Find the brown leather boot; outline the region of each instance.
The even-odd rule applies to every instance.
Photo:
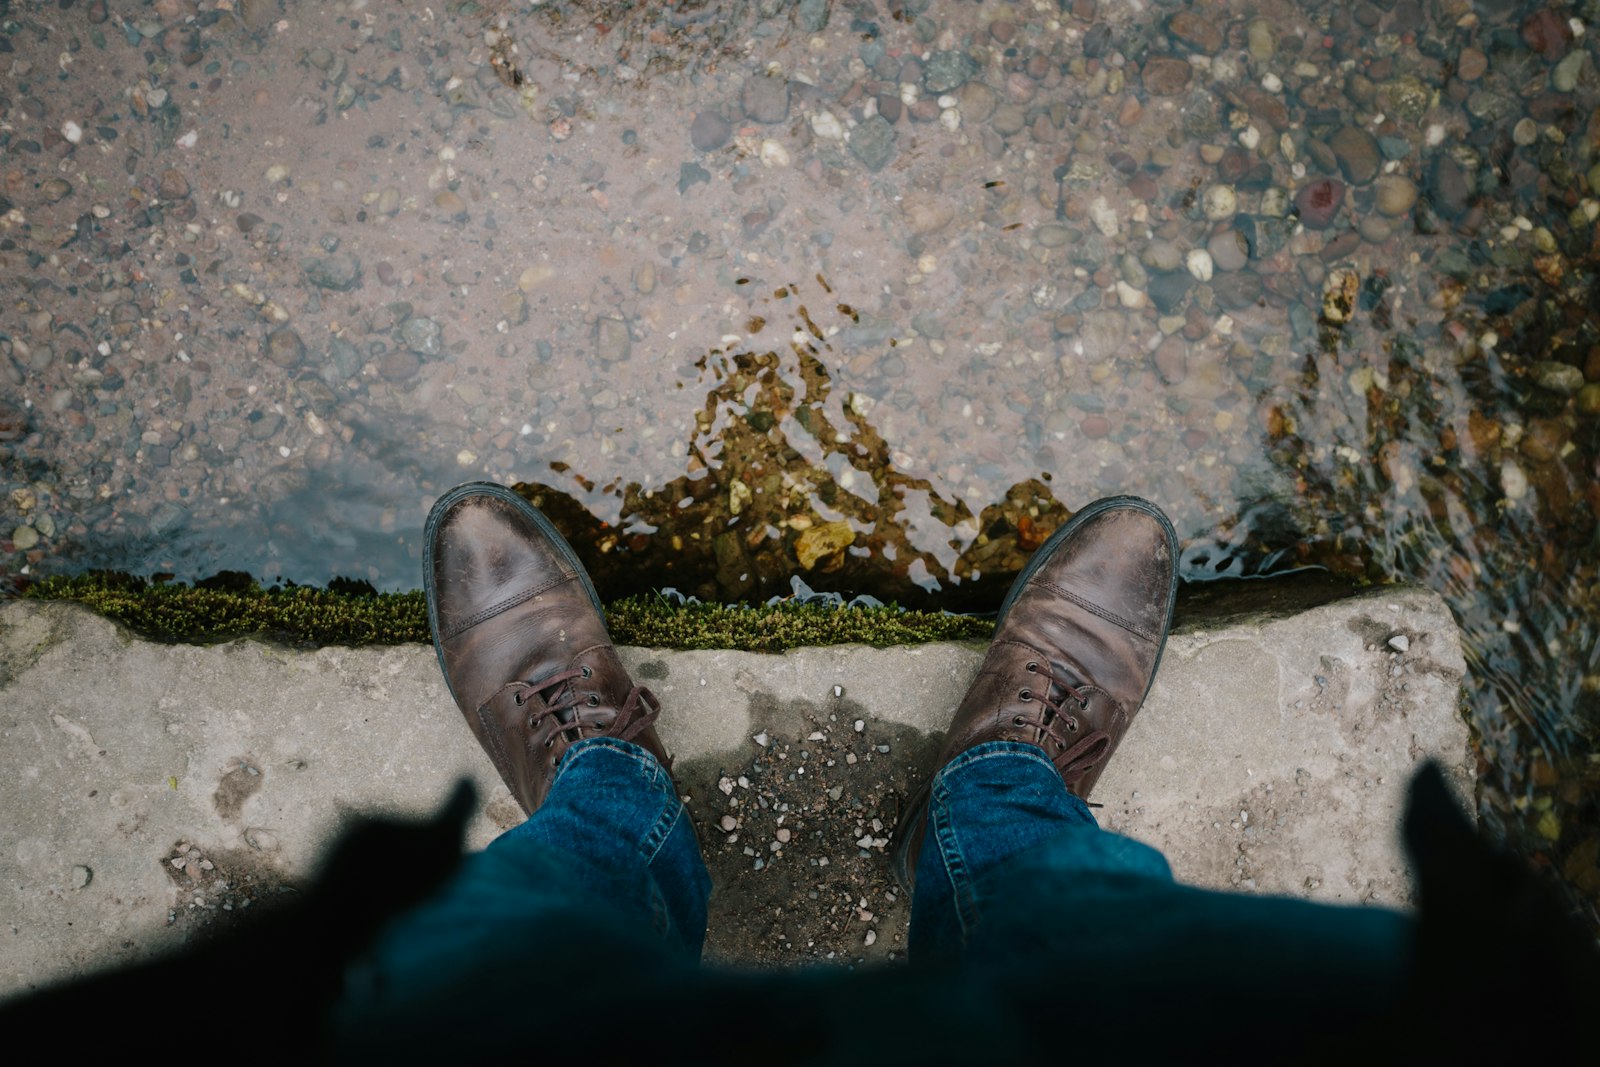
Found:
[[[1154,678],[1169,629],[1177,585],[1177,539],[1169,521],[1157,506],[1134,496],[1101,499],[1086,506],[1040,548],[1016,580],[1002,606],[989,652],[951,723],[938,767],[981,743],[1004,740],[1035,744],[1052,760],[1070,791],[1086,798],[1138,710]],[[931,788],[931,777],[904,809],[895,833],[894,866],[900,881],[910,889],[914,881]]]
[[[634,685],[614,652],[596,591],[571,547],[539,511],[508,489],[492,483],[467,483],[450,490],[435,503],[425,527],[424,587],[437,656],[448,687],[471,728],[523,809],[531,815],[546,798],[555,768],[572,744],[589,737],[609,736],[637,743],[670,768],[670,759],[653,727],[660,706],[650,690]]]

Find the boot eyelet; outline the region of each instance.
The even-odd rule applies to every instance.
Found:
[[[1027,724],[1023,717],[1019,715],[1014,718],[1013,721],[1014,726],[1021,728],[1026,726]]]
[[[526,722],[528,730],[536,730],[542,720],[540,716],[530,712],[527,718]]]
[[[597,706],[600,702],[597,694],[591,694],[587,700],[587,705],[591,707]]]
[[[1068,717],[1066,721],[1066,725],[1069,732],[1076,733],[1079,727],[1079,724],[1077,719],[1073,717]]]
[[[527,702],[522,692],[519,691],[515,693],[513,697],[515,705],[519,707],[525,706]]]
[[[1024,668],[1031,673],[1037,673],[1038,669],[1038,665],[1036,661],[1029,661]]]
[[[592,673],[590,668],[586,666],[581,666],[580,669],[582,678],[590,678]]]
[[[548,749],[552,747],[554,742],[554,737],[551,737],[544,742],[544,748]]]
[[[1032,700],[1032,694],[1030,689],[1024,688],[1019,693],[1019,698],[1024,702],[1028,702]]]

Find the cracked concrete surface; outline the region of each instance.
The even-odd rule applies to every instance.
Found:
[[[301,882],[342,822],[357,813],[430,811],[460,775],[481,787],[469,844],[480,848],[521,815],[462,725],[427,647],[295,651],[251,639],[213,647],[155,645],[75,606],[21,601],[0,607],[0,996],[169,946]],[[1160,847],[1182,881],[1329,901],[1404,905],[1410,890],[1396,835],[1407,780],[1420,759],[1439,758],[1463,797],[1471,797],[1473,768],[1459,705],[1465,671],[1456,628],[1441,598],[1421,589],[1390,587],[1311,608],[1179,621],[1149,699],[1095,792],[1102,824]],[[883,959],[903,954],[908,901],[890,885],[884,846],[856,847],[857,828],[890,820],[902,795],[922,777],[942,729],[983,653],[978,645],[934,645],[909,648],[823,647],[776,655],[624,649],[624,662],[663,699],[662,736],[677,755],[679,774],[721,890],[713,897],[711,956],[767,962],[804,958]],[[781,930],[738,926],[740,909],[776,886],[796,901]],[[775,811],[805,832],[759,830],[757,817]],[[730,776],[766,774],[762,784],[734,787]],[[824,913],[847,897],[844,920]]]

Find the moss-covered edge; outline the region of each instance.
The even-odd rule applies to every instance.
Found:
[[[214,585],[152,582],[125,574],[99,572],[46,578],[28,587],[27,598],[78,602],[144,636],[163,642],[208,644],[252,635],[301,646],[431,643],[426,607],[422,592],[393,593],[294,586],[265,588],[247,580]],[[985,619],[889,608],[857,608],[785,603],[769,606],[677,604],[658,596],[635,596],[612,602],[605,611],[611,635],[618,644],[675,649],[728,649],[774,653],[796,647],[858,643],[878,646],[989,638],[994,624]]]

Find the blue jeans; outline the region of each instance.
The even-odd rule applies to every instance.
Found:
[[[346,1048],[404,1058],[488,1055],[536,1041],[530,1030],[551,1014],[618,1006],[637,1021],[650,1011],[668,1012],[681,1042],[695,1038],[684,1021],[708,1002],[731,1005],[778,996],[810,1003],[817,1019],[832,1019],[830,1004],[859,1004],[862,995],[914,1002],[922,1020],[894,1048],[901,1055],[922,1039],[940,1060],[970,1041],[973,1055],[1026,1057],[1035,1042],[1051,1042],[1060,1000],[1089,1008],[1102,1027],[1158,1003],[1202,1026],[1216,998],[1248,998],[1256,1034],[1263,1009],[1276,1020],[1349,1027],[1401,994],[1409,961],[1412,920],[1399,912],[1201,890],[1176,884],[1162,855],[1145,845],[1101,829],[1037,747],[1007,741],[979,745],[950,762],[934,779],[911,919],[910,966],[851,976],[826,972],[784,976],[718,973],[698,968],[711,884],[689,821],[667,773],[645,751],[627,742],[599,737],[572,746],[540,811],[474,857],[436,898],[397,920],[351,974],[335,1028]],[[819,1061],[845,1062],[835,1049],[818,1051]],[[602,1033],[589,1039],[627,1042],[627,1033]],[[863,1057],[872,1041],[841,1046]]]

